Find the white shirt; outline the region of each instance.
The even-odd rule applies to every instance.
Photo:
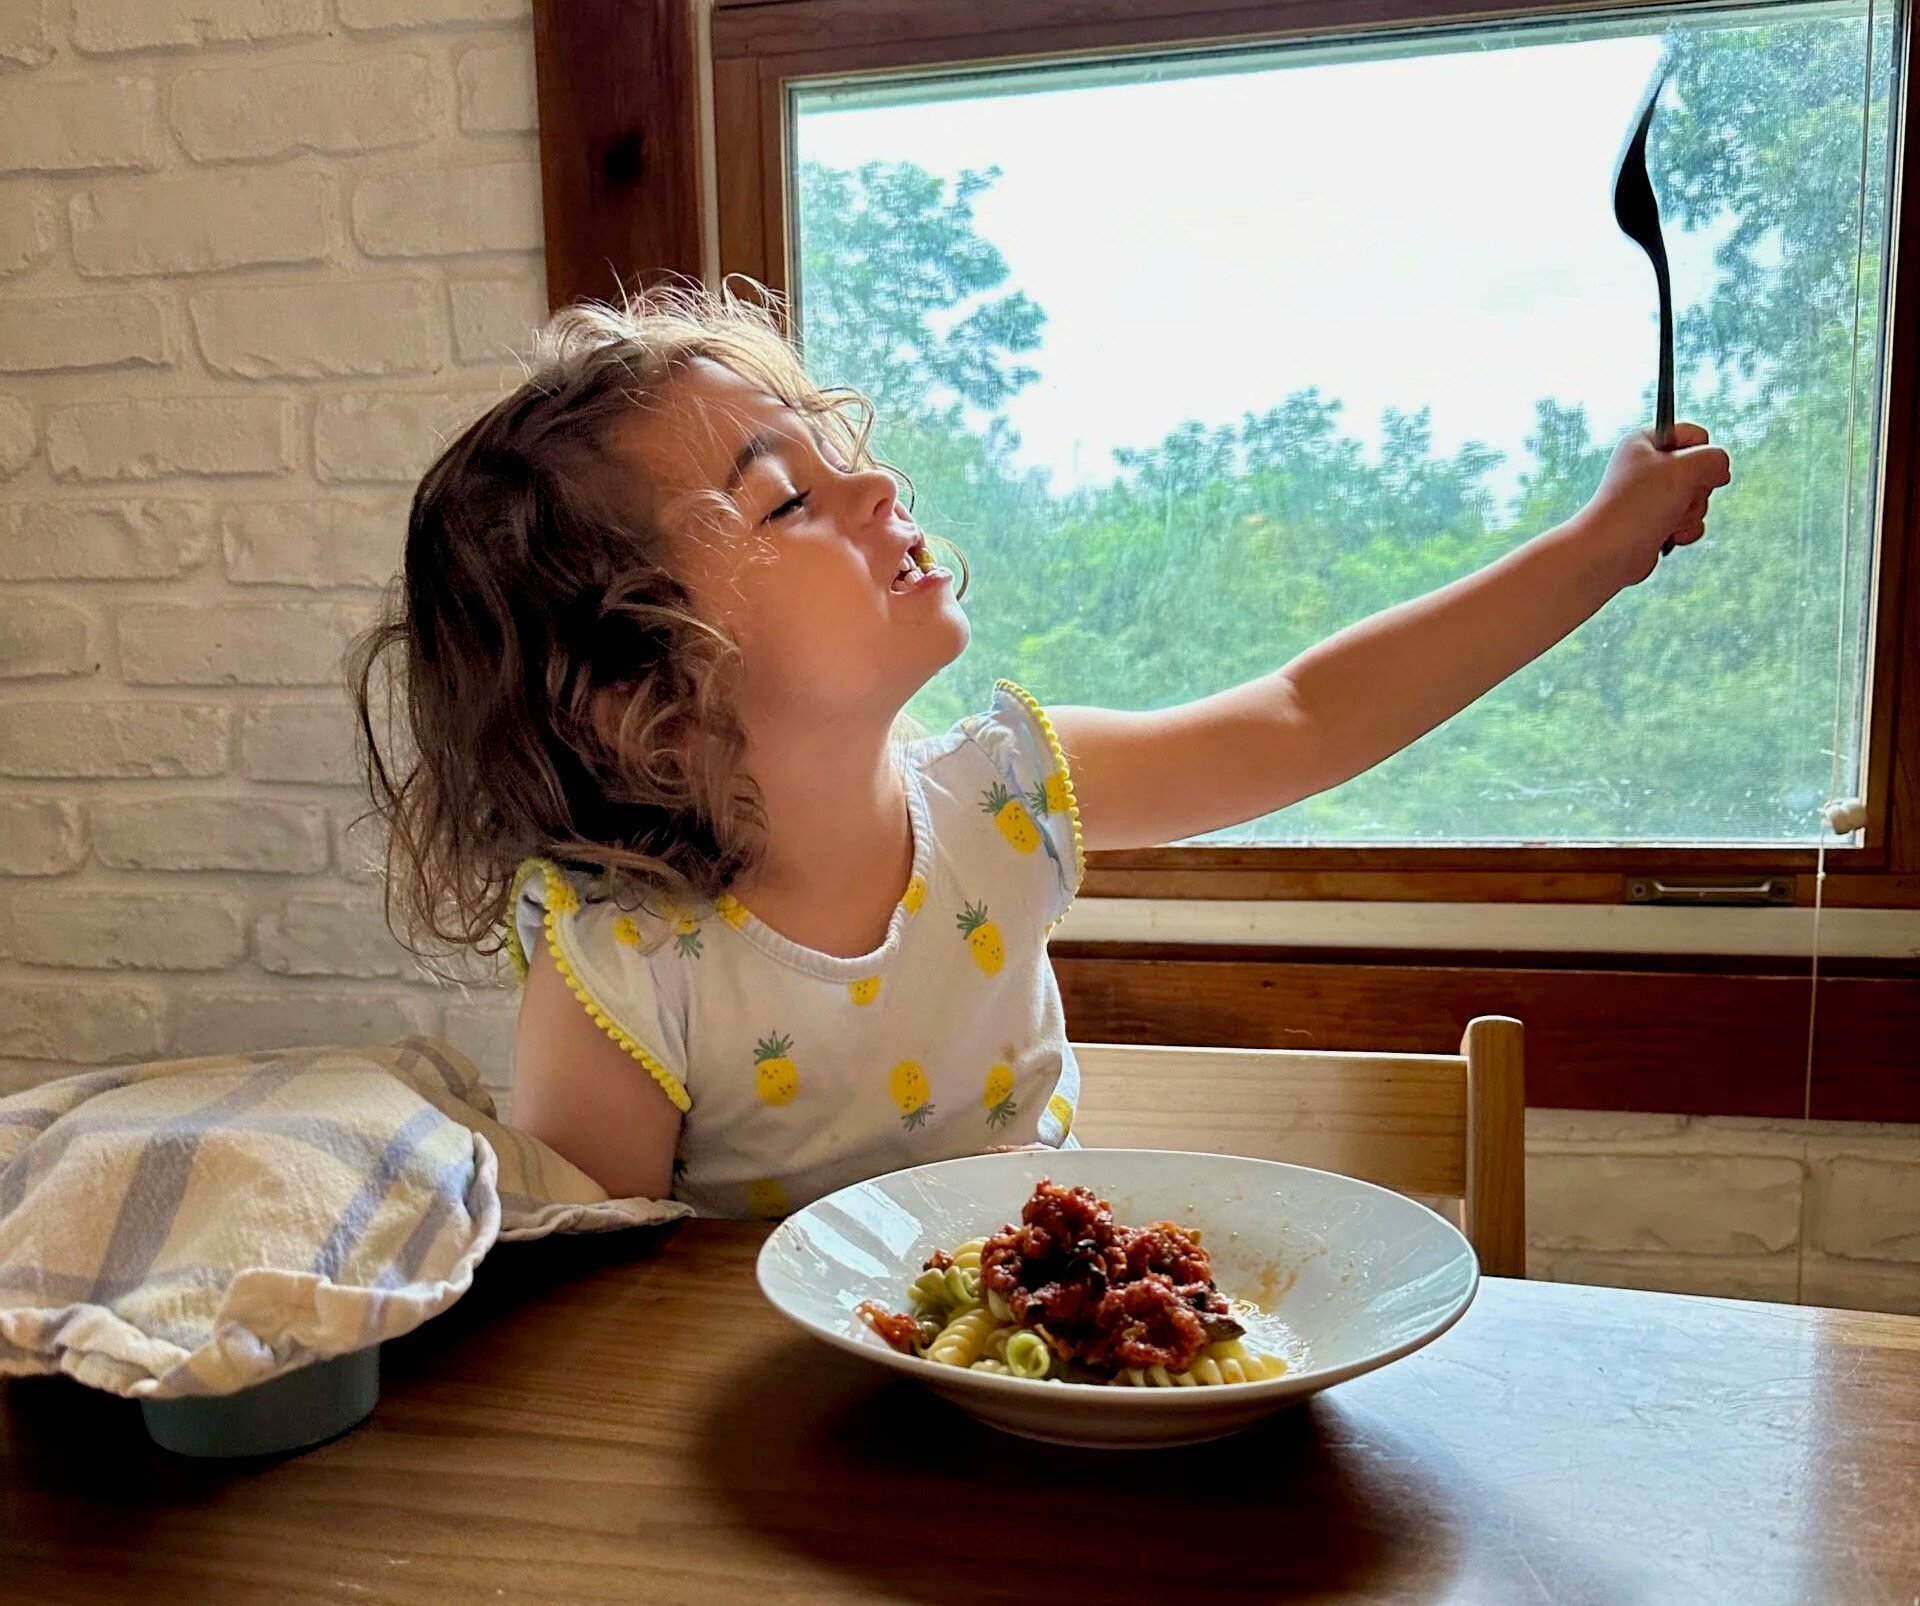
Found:
[[[1045,940],[1076,892],[1085,866],[1068,765],[1044,713],[1020,687],[1000,682],[989,710],[906,746],[901,755],[914,846],[912,875],[879,949],[855,958],[827,955],[786,939],[729,896],[694,907],[649,913],[587,898],[589,880],[541,859],[527,862],[516,880],[510,950],[523,975],[534,944],[546,945],[586,1010],[684,1112],[672,1193],[708,1216],[780,1216],[838,1187],[891,1170],[1013,1143],[1066,1144],[1080,1090]]]

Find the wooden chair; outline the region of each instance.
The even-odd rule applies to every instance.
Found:
[[[1525,1276],[1523,1027],[1514,1019],[1490,1016],[1470,1021],[1457,1055],[1093,1044],[1073,1045],[1084,1079],[1073,1132],[1085,1145],[1222,1152],[1290,1162],[1350,1175],[1411,1195],[1461,1199],[1464,1231],[1488,1275]]]

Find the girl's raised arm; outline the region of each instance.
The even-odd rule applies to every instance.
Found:
[[[1696,424],[1680,424],[1673,452],[1661,452],[1644,431],[1629,436],[1617,448],[1598,493],[1575,517],[1465,578],[1350,626],[1268,675],[1206,698],[1152,713],[1058,706],[1048,710],[1071,769],[1087,850],[1150,847],[1259,818],[1368,770],[1451,717],[1567,635],[1621,589],[1651,574],[1666,540],[1688,545],[1702,536],[1709,494],[1731,477],[1727,457]]]

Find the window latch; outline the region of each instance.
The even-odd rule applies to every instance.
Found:
[[[1794,900],[1794,882],[1792,876],[1769,876],[1757,880],[1689,879],[1670,881],[1648,876],[1626,878],[1624,901],[1628,903],[1691,906],[1742,907],[1792,904]]]

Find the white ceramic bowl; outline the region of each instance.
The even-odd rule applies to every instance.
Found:
[[[988,1424],[1032,1438],[1089,1447],[1147,1447],[1198,1442],[1236,1432],[1284,1405],[1405,1356],[1442,1334],[1467,1309],[1478,1284],[1478,1265],[1470,1245],[1452,1225],[1423,1205],[1366,1182],[1306,1168],[1226,1155],[1140,1150],[1086,1149],[975,1156],[903,1170],[842,1189],[789,1216],[770,1236],[757,1261],[759,1286],[778,1310],[815,1337],[917,1379]],[[1261,1347],[1283,1346],[1291,1365],[1285,1375],[1260,1382],[1174,1389],[1059,1384],[941,1366],[891,1349],[854,1314],[863,1299],[906,1310],[908,1285],[932,1250],[995,1232],[1014,1220],[1040,1178],[1087,1187],[1112,1204],[1117,1221],[1134,1226],[1161,1219],[1200,1229],[1222,1292],[1258,1304],[1281,1324]]]

